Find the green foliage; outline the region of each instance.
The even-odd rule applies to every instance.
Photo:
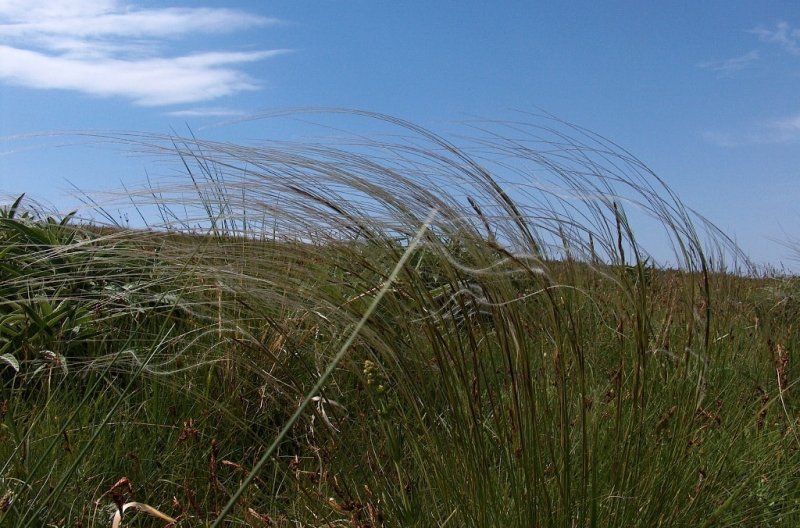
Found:
[[[0,524],[12,526],[108,526],[116,502],[146,502],[178,520],[177,525],[315,526],[783,526],[800,526],[800,436],[794,279],[738,276],[711,266],[703,248],[710,239],[717,252],[736,251],[719,232],[702,240],[682,203],[637,161],[596,136],[556,134],[542,146],[543,129],[514,124],[513,140],[490,134],[479,143],[482,162],[431,133],[392,119],[416,140],[394,145],[368,144],[349,152],[315,145],[254,148],[164,137],[192,178],[190,185],[129,195],[131,200],[153,200],[169,223],[162,230],[130,231],[41,218],[17,201],[0,217],[0,347]],[[658,217],[676,250],[672,270],[658,266],[634,237],[634,224],[621,208],[618,187],[635,190],[631,200]],[[553,184],[520,194],[527,184],[501,185],[502,168],[526,175],[530,164]],[[408,243],[431,211],[437,211],[417,250],[408,253]],[[180,218],[176,210],[199,211],[208,219]],[[159,138],[137,138],[157,148]],[[491,151],[502,161],[491,167]]]

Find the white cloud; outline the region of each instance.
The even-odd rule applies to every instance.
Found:
[[[276,20],[233,9],[215,8],[140,8],[114,0],[3,0],[0,4],[0,81],[37,89],[66,89],[97,96],[117,96],[132,100],[135,104],[150,106],[202,102],[256,88],[260,85],[241,70],[243,64],[273,57],[287,50],[262,50],[242,52],[212,51],[168,55],[162,50],[181,37],[239,31],[252,27],[276,24]]]
[[[198,107],[168,112],[167,115],[177,117],[232,117],[245,115],[245,113],[237,109],[222,107]]]
[[[713,144],[724,147],[735,147],[753,145],[780,144],[800,143],[800,113],[787,117],[763,121],[755,124],[750,130],[739,132],[728,132],[710,131],[703,134],[704,139]]]
[[[274,19],[253,16],[240,11],[217,8],[162,8],[120,12],[83,14],[65,16],[32,18],[30,16],[0,25],[0,35],[16,37],[47,35],[68,35],[76,37],[175,37],[193,33],[221,33],[268,23],[275,23]]]
[[[697,65],[700,68],[707,69],[718,72],[720,76],[729,76],[751,65],[760,58],[759,52],[755,49],[743,55],[720,61],[712,61],[702,62]]]
[[[749,31],[758,36],[761,41],[778,45],[791,54],[800,55],[800,29],[790,27],[788,23],[784,22],[778,22],[773,29],[766,29],[763,25]]]

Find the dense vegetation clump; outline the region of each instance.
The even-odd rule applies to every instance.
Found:
[[[115,514],[129,526],[173,522],[177,526],[541,526],[800,526],[800,418],[797,316],[800,297],[795,279],[757,276],[725,236],[690,211],[634,157],[595,135],[564,124],[495,123],[462,146],[400,120],[368,115],[406,134],[392,143],[364,141],[344,148],[315,144],[245,147],[190,138],[117,136],[117,140],[176,158],[188,180],[130,193],[124,198],[162,218],[136,229],[82,222],[71,215],[57,221],[19,199],[0,213],[0,522],[4,526],[110,526]],[[654,224],[673,254],[659,259],[637,239],[637,226]]]

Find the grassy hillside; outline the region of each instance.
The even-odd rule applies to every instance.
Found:
[[[156,211],[163,221],[139,230],[47,217],[21,200],[0,213],[0,523],[4,526],[111,526],[113,513],[132,500],[159,510],[162,518],[129,507],[122,516],[125,526],[206,526],[522,526],[800,526],[800,408],[797,361],[800,285],[794,278],[757,276],[722,234],[695,216],[635,158],[601,138],[566,125],[496,124],[462,147],[397,119],[371,116],[394,124],[405,135],[396,141],[333,147],[316,144],[249,147],[175,138],[118,136],[124,143],[176,157],[187,177],[180,182],[125,195],[143,211]],[[674,252],[668,263],[657,264],[635,235],[641,213],[657,220]]]

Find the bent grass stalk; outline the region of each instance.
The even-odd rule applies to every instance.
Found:
[[[122,519],[124,512],[131,508],[148,514],[151,516],[161,520],[168,524],[173,524],[177,522],[177,520],[167,515],[155,508],[147,504],[137,502],[133,502],[125,503],[121,508],[116,510],[112,520],[112,528],[119,528],[121,525]]]

